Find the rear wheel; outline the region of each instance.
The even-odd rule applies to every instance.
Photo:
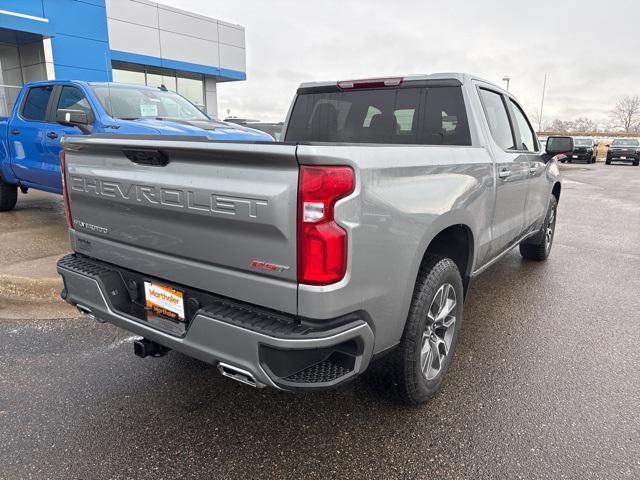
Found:
[[[379,379],[394,386],[399,397],[405,403],[415,405],[425,402],[437,392],[445,375],[450,367],[462,321],[464,296],[461,275],[456,265],[451,259],[429,255],[419,273],[410,310],[401,341],[398,347],[374,366],[374,370]]]
[[[520,244],[519,249],[522,256],[526,259],[540,261],[546,260],[550,253],[552,246],[555,233],[557,206],[557,201],[555,196],[551,195],[547,213],[541,229],[539,233],[535,237]]]
[[[638,159],[634,161],[633,164],[635,166],[639,166],[640,162],[640,159],[639,161]]]
[[[10,211],[14,208],[17,202],[17,186],[9,184],[5,182],[0,178],[0,212]]]
[[[607,165],[611,165],[611,160],[607,158],[605,162],[606,164]]]

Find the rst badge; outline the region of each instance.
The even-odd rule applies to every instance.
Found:
[[[262,261],[258,260],[253,260],[250,264],[251,267],[272,272],[281,273],[290,269],[291,267]]]

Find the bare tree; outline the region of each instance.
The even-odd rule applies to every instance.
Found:
[[[611,116],[617,126],[623,129],[627,133],[633,130],[640,122],[640,96],[624,96],[619,98],[615,107],[611,112]]]
[[[573,127],[573,122],[569,121],[564,121],[559,119],[555,119],[551,124],[549,124],[545,130],[555,133],[566,133],[571,131]]]
[[[590,132],[596,132],[598,128],[597,124],[590,119],[586,117],[579,117],[572,122],[572,131],[575,132],[587,133]]]

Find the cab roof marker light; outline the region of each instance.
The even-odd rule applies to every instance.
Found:
[[[401,85],[403,81],[403,77],[394,77],[390,78],[378,78],[355,80],[337,81],[337,87],[343,90],[358,89],[370,89],[374,88],[397,87]]]

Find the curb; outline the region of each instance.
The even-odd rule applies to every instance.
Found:
[[[56,300],[60,300],[59,294],[62,288],[62,282],[60,278],[47,278],[37,279],[4,274],[0,274],[0,298],[4,297],[10,300],[14,300],[18,299],[23,301],[38,302],[46,302]]]
[[[0,274],[0,318],[13,319],[39,319],[80,317],[79,313],[71,306],[65,303],[59,296],[63,286],[61,278],[45,278],[37,279],[4,274]]]

